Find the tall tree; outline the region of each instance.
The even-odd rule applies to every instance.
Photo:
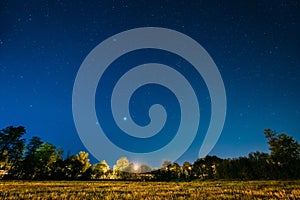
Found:
[[[207,155],[205,158],[201,158],[199,159],[194,162],[192,172],[194,177],[197,177],[203,179],[213,179],[216,173],[216,169],[219,164],[221,161],[221,159],[215,156],[211,156]]]
[[[26,151],[24,161],[23,159],[22,165],[19,176],[22,176],[19,178],[27,179],[31,179],[36,176],[37,168],[38,158],[36,155],[37,151],[41,146],[43,143],[39,137],[32,137],[29,142],[29,143],[26,147]]]
[[[16,165],[18,165],[18,162],[20,162],[25,149],[25,139],[22,139],[22,137],[26,132],[25,128],[22,126],[16,127],[10,126],[0,131],[0,162],[2,162],[2,169],[13,170]]]
[[[265,128],[264,133],[268,141],[270,152],[271,150],[271,158],[273,162],[274,166],[273,170],[275,174],[273,178],[291,178],[300,177],[300,146],[297,141],[294,140],[293,137],[289,136],[284,133],[278,134],[274,131],[270,129],[266,129]]]
[[[271,152],[271,155],[276,161],[281,162],[288,162],[292,159],[299,159],[300,157],[300,146],[297,141],[294,140],[293,137],[289,136],[284,133],[278,134],[274,131],[270,129],[265,129],[264,132],[265,135],[268,140],[269,148]]]
[[[193,165],[189,162],[184,162],[182,168],[182,179],[188,180],[192,179],[192,171]]]
[[[35,159],[37,162],[35,166],[36,177],[32,177],[34,178],[41,179],[51,179],[52,175],[53,176],[55,168],[54,166],[57,161],[58,160],[62,159],[62,150],[58,149],[53,145],[49,143],[43,143],[36,151],[34,157],[35,155]]]
[[[66,159],[65,163],[66,165],[66,173],[68,178],[75,179],[81,178],[88,179],[92,174],[90,167],[91,167],[90,161],[88,157],[88,153],[86,152],[80,151],[79,153],[72,156]]]
[[[30,157],[34,155],[36,152],[39,147],[40,149],[40,147],[43,143],[41,139],[41,138],[35,136],[31,138],[28,145],[26,147],[26,157]]]
[[[253,152],[248,155],[249,161],[251,163],[253,175],[252,179],[261,179],[266,180],[264,179],[269,179],[273,176],[271,176],[272,170],[272,164],[271,159],[269,154],[256,151],[257,152]]]

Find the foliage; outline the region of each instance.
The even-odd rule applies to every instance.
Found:
[[[0,177],[8,179],[37,179],[42,180],[53,179],[57,180],[92,179],[109,179],[142,180],[171,181],[211,180],[214,179],[262,180],[271,179],[300,179],[300,145],[290,136],[283,133],[278,134],[270,129],[265,129],[264,132],[269,145],[270,153],[254,152],[250,153],[247,157],[242,157],[230,159],[222,159],[215,156],[208,156],[198,159],[192,164],[188,162],[184,162],[182,166],[177,163],[165,160],[162,164],[161,168],[150,172],[151,168],[144,164],[140,164],[131,162],[125,157],[119,158],[111,171],[108,164],[104,161],[92,165],[88,157],[88,153],[82,151],[77,154],[63,158],[63,150],[49,143],[43,141],[38,137],[32,137],[26,146],[23,136],[26,132],[24,126],[14,127],[10,126],[0,131]]]
[[[25,140],[21,138],[26,132],[25,128],[21,126],[17,127],[10,126],[0,131],[0,154],[1,170],[16,170],[14,169],[18,164],[18,163],[21,159],[25,149]]]
[[[67,172],[66,171],[66,176],[69,178],[74,179],[81,178],[86,179],[90,179],[91,177],[91,168],[90,170],[91,165],[88,157],[88,153],[86,152],[80,151],[79,153],[70,157],[66,159],[65,163]]]
[[[292,137],[285,134],[284,133],[278,134],[270,129],[265,129],[264,133],[268,141],[269,147],[271,153],[270,157],[275,169],[273,169],[273,178],[284,178],[288,179],[297,177],[300,178],[300,146],[297,141],[295,141]]]
[[[113,168],[114,171],[125,171],[126,169],[129,165],[130,164],[127,158],[125,157],[121,157],[120,159],[116,161],[116,163]]]
[[[110,168],[106,161],[104,160],[99,163],[93,165],[92,167],[93,173],[92,177],[93,179],[108,178],[108,173],[110,172]]]
[[[25,158],[24,159],[21,166],[20,167],[20,173],[16,175],[13,176],[26,179],[32,179],[36,177],[37,166],[38,160],[36,154],[37,150],[40,148],[43,143],[39,137],[32,137],[29,142],[29,143],[26,148]]]

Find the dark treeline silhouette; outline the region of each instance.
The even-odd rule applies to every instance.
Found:
[[[111,170],[107,163],[103,161],[92,165],[89,160],[87,152],[80,152],[74,155],[68,155],[65,159],[63,156],[63,150],[49,143],[41,141],[40,137],[33,137],[27,142],[23,137],[26,132],[25,128],[21,126],[17,127],[10,126],[0,131],[0,178],[5,179],[51,180],[72,180],[79,179],[83,180],[96,179],[109,179],[138,180],[167,181],[189,181],[197,179],[204,180],[214,179],[235,180],[284,179],[300,179],[300,145],[290,136],[283,133],[279,134],[270,129],[265,129],[264,133],[268,142],[270,153],[254,152],[245,157],[222,159],[215,156],[209,156],[197,159],[194,163],[184,162],[182,166],[177,163],[173,163],[169,161],[165,161],[160,169],[152,170],[147,166],[143,165],[137,167],[134,163],[130,163],[125,157],[119,159]]]

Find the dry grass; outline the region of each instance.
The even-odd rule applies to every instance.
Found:
[[[103,182],[91,181],[20,181],[0,181],[0,199],[86,199],[151,199],[155,200],[166,199],[300,199],[300,181],[215,181],[193,182],[182,182],[176,183],[172,182],[168,183],[162,182],[129,182],[105,181]]]

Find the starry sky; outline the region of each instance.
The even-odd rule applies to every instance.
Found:
[[[0,129],[10,125],[27,127],[27,138],[38,136],[72,154],[87,150],[80,140],[75,127],[72,114],[72,91],[76,75],[83,61],[90,51],[107,38],[120,32],[139,27],[162,27],[182,32],[195,40],[204,47],[213,59],[219,70],[224,82],[227,98],[227,115],[222,133],[216,145],[210,153],[223,158],[244,156],[253,151],[261,151],[268,152],[268,146],[263,134],[264,127],[291,135],[300,142],[300,1],[232,1],[228,2],[214,1],[76,1],[29,1],[1,0],[0,8]],[[141,51],[131,55],[123,56],[113,64],[117,66],[126,66],[138,64],[143,60],[159,62],[184,68],[188,64],[168,53],[156,51]],[[208,93],[203,89],[200,106],[202,111],[203,131],[207,128],[210,108]],[[197,139],[179,161],[194,161],[204,136],[200,134]],[[141,116],[143,111],[133,109],[133,116],[137,116],[137,123],[147,125],[149,118]],[[119,74],[108,70],[110,80],[118,79]],[[174,97],[166,91],[162,101],[167,102]],[[151,99],[136,96],[137,101],[143,104],[143,99]],[[174,107],[169,108],[174,113],[178,112],[175,101]],[[186,76],[193,76],[193,71],[185,70]],[[160,97],[162,92],[155,92],[151,97]],[[113,122],[106,120],[104,126],[112,126]],[[102,102],[97,89],[96,101]],[[96,105],[98,113],[102,112],[100,105]],[[92,162],[96,162],[95,158],[91,155]],[[145,104],[153,104],[152,100]],[[104,156],[104,160],[110,160]]]

